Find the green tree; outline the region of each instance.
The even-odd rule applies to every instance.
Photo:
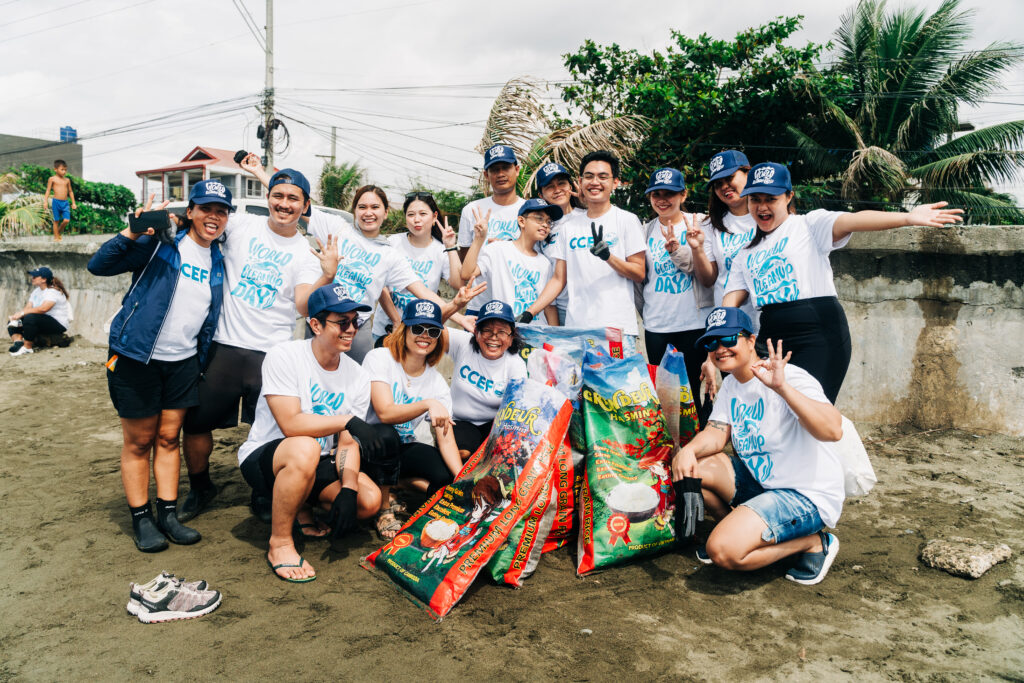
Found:
[[[1022,44],[995,42],[977,51],[967,51],[964,47],[972,35],[971,12],[960,9],[960,0],[944,0],[933,14],[910,6],[889,10],[884,0],[861,0],[844,14],[835,35],[838,46],[836,62],[829,73],[847,80],[853,90],[835,97],[819,93],[824,116],[789,127],[811,173],[827,179],[859,208],[945,200],[966,209],[968,221],[1022,222],[1024,215],[1014,207],[1014,198],[992,192],[990,183],[1016,179],[1024,162],[1024,120],[1001,123],[956,136],[957,132],[970,127],[961,125],[960,108],[982,102],[1000,87],[1001,77],[1021,62]]]
[[[707,197],[701,178],[706,177],[707,162],[715,152],[728,148],[743,149],[754,164],[765,159],[788,164],[798,159],[787,126],[821,114],[820,105],[807,95],[810,91],[836,98],[849,88],[840,75],[822,74],[816,67],[825,46],[811,43],[801,46],[788,46],[787,41],[800,26],[801,17],[788,17],[740,32],[733,40],[720,40],[703,33],[694,39],[672,30],[673,43],[665,50],[642,54],[635,50],[624,50],[619,45],[600,46],[589,40],[576,52],[564,56],[574,82],[562,88],[562,98],[568,107],[568,116],[590,123],[624,115],[639,115],[650,122],[650,129],[622,174],[626,186],[616,194],[616,202],[644,215],[651,211],[643,196],[650,173],[663,165],[682,169],[691,188],[691,199],[699,202]],[[806,177],[799,167],[792,168],[796,182]]]
[[[319,183],[319,191],[321,202],[324,206],[346,210],[350,209],[354,193],[357,188],[364,184],[365,176],[365,170],[361,168],[354,162],[343,162],[335,164],[325,161],[321,173]]]
[[[127,213],[136,206],[135,194],[126,187],[116,184],[88,181],[69,174],[78,206],[68,227],[67,234],[85,233],[92,234],[118,231],[124,228]],[[14,184],[24,193],[42,196],[45,191],[47,180],[53,173],[53,169],[44,166],[23,165],[9,171]],[[47,218],[39,225],[26,228],[30,224],[23,221],[19,231],[46,232],[49,219],[49,207],[44,207]],[[27,200],[19,200],[23,205]]]

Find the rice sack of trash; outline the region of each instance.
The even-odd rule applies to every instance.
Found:
[[[659,401],[672,439],[677,449],[689,443],[699,431],[699,422],[693,398],[692,388],[688,378],[683,354],[669,344],[655,373],[655,385]]]
[[[564,441],[571,413],[571,404],[560,391],[528,379],[509,381],[488,439],[467,462],[453,483],[437,492],[413,516],[389,543],[363,560],[362,566],[382,572],[407,596],[426,609],[433,618],[440,619],[452,609],[519,522],[529,514],[538,498],[549,485],[556,452]]]
[[[506,584],[517,588],[522,586],[524,580],[534,573],[540,560],[544,545],[553,524],[556,507],[553,495],[553,477],[549,477],[530,510],[516,525],[487,565],[486,571],[496,583]]]
[[[584,480],[580,496],[580,520],[577,573],[583,575],[598,569],[657,553],[674,544],[674,494],[671,478],[672,442],[646,362],[642,356],[614,359],[590,351],[583,361],[583,406],[587,443]]]

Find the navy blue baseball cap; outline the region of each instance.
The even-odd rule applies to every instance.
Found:
[[[743,332],[748,333],[753,333],[753,325],[750,318],[742,309],[734,307],[716,307],[709,314],[706,320],[706,331],[695,343],[694,348],[699,351],[704,350],[703,343],[712,338],[726,337]]]
[[[498,300],[491,300],[480,307],[476,322],[477,326],[489,320],[498,320],[506,322],[515,327],[515,322],[514,311],[511,305]]]
[[[226,205],[231,212],[236,209],[232,204],[232,192],[219,180],[212,179],[198,182],[191,188],[189,196],[189,201],[195,204],[200,205],[214,203],[218,203]]]
[[[538,190],[549,184],[556,178],[563,175],[568,179],[572,179],[569,171],[563,166],[554,162],[549,162],[540,168],[536,175],[536,183]]]
[[[753,167],[748,174],[746,184],[740,197],[756,193],[760,193],[772,195],[777,195],[792,191],[792,185],[790,173],[784,165],[771,162],[764,162]]]
[[[359,303],[347,297],[347,292],[343,286],[332,283],[321,287],[313,291],[309,296],[307,307],[308,317],[312,318],[324,311],[343,313],[352,311],[363,312],[369,312],[373,309],[367,305]]]
[[[29,270],[28,273],[31,277],[41,277],[47,280],[53,279],[53,274],[50,268],[42,266],[33,270]]]
[[[518,161],[515,154],[514,150],[511,146],[502,144],[496,144],[489,148],[484,155],[484,170],[496,163],[505,162],[514,165],[518,165]]]
[[[556,205],[551,204],[541,198],[532,198],[525,201],[518,211],[518,216],[523,216],[528,213],[540,211],[546,213],[552,221],[559,221],[563,216],[563,212],[561,208]]]
[[[682,192],[686,190],[684,177],[681,171],[673,168],[663,168],[656,171],[650,176],[649,185],[645,193],[645,195],[657,190],[666,190],[674,192]]]
[[[414,299],[405,305],[403,313],[402,321],[406,326],[417,324],[439,327],[443,327],[443,322],[441,308],[438,304],[432,301],[421,299]]]
[[[300,172],[291,168],[286,168],[278,171],[272,175],[268,184],[268,191],[279,184],[289,184],[294,185],[300,189],[304,194],[307,201],[311,196],[311,187],[307,178]],[[308,217],[311,212],[311,208],[307,208],[303,215]]]
[[[714,155],[709,162],[709,169],[710,177],[708,183],[709,186],[717,180],[722,178],[726,178],[730,176],[742,167],[750,168],[750,163],[745,154],[737,150],[725,150]]]

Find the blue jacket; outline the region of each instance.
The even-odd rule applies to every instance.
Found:
[[[132,271],[132,284],[110,326],[109,345],[113,352],[147,364],[151,358],[178,281],[181,259],[177,245],[188,235],[186,230],[177,234],[173,245],[162,244],[155,238],[144,235],[134,241],[120,234],[105,242],[87,264],[89,272],[99,276],[111,276]],[[198,358],[201,371],[205,370],[210,346],[217,324],[223,299],[224,268],[222,254],[218,243],[211,244],[211,272],[209,282],[212,296],[210,309],[198,334],[197,343]]]

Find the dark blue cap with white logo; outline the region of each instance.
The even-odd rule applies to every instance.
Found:
[[[31,277],[41,277],[47,280],[51,280],[53,276],[51,269],[45,266],[41,266],[33,270],[29,270],[28,273]]]
[[[556,205],[550,204],[546,200],[539,198],[532,198],[525,201],[518,211],[518,216],[523,216],[528,213],[533,212],[543,212],[547,214],[552,221],[559,221],[563,216],[563,212],[561,208]]]
[[[414,299],[405,305],[403,313],[402,322],[407,326],[416,324],[443,327],[443,322],[441,308],[438,304],[432,301],[421,299]]]
[[[212,179],[198,182],[191,188],[189,196],[189,201],[195,204],[200,205],[214,203],[218,203],[226,205],[232,212],[236,209],[232,204],[232,195],[230,189],[225,186],[221,181]]]
[[[706,320],[706,331],[695,343],[694,348],[700,351],[704,350],[704,342],[711,338],[726,337],[743,332],[748,333],[753,333],[753,325],[750,318],[742,309],[734,307],[716,307],[709,314]]]
[[[306,200],[309,200],[311,195],[311,187],[307,178],[300,172],[291,168],[287,168],[277,171],[272,175],[268,184],[268,191],[277,185],[282,184],[290,184],[299,188],[303,193]],[[308,217],[311,212],[310,208],[307,208],[303,215]]]
[[[352,311],[363,312],[369,312],[373,309],[367,305],[359,303],[347,297],[347,293],[344,287],[336,283],[332,283],[321,287],[313,291],[309,296],[307,307],[308,316],[312,318],[324,311],[343,313]]]
[[[560,164],[553,162],[549,162],[541,167],[536,174],[536,182],[538,190],[548,185],[556,178],[563,175],[568,179],[572,178],[569,171]]]
[[[518,166],[518,162],[514,150],[511,146],[502,144],[496,144],[488,149],[484,155],[484,170],[488,169],[492,164],[503,162]]]
[[[657,190],[667,190],[673,192],[682,192],[686,190],[684,177],[681,171],[673,168],[663,168],[656,171],[650,176],[649,185],[645,193],[648,194]]]
[[[497,300],[491,300],[483,305],[479,310],[478,316],[476,322],[477,326],[488,320],[498,320],[506,322],[515,327],[515,322],[514,311],[512,306],[504,302]]]
[[[788,169],[783,165],[771,162],[766,162],[754,166],[748,174],[745,187],[741,193],[741,197],[758,193],[772,195],[777,195],[792,191],[791,177]]]
[[[725,150],[714,155],[710,161],[709,166],[710,177],[708,183],[709,185],[722,178],[727,178],[741,168],[750,168],[750,163],[745,154],[737,150]]]

